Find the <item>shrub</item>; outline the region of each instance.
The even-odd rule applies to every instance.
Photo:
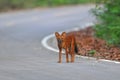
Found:
[[[98,20],[99,24],[98,23],[95,27],[96,32],[96,36],[100,37],[101,38],[106,40],[108,44],[119,45],[120,45],[120,8],[119,3],[120,5],[120,0],[102,0],[102,4],[97,4],[95,9],[93,11],[96,16]]]

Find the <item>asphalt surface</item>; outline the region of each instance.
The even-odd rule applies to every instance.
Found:
[[[119,80],[120,78],[119,73],[120,75],[120,66],[119,64],[104,62],[94,60],[90,59],[76,58],[75,63],[66,63],[65,60],[65,55],[63,55],[63,63],[59,64],[58,62],[57,64],[58,58],[58,53],[49,50],[43,47],[42,43],[41,45],[41,40],[46,36],[57,31],[63,31],[72,28],[76,27],[80,27],[84,24],[95,21],[95,18],[90,14],[89,10],[95,6],[93,5],[81,5],[77,6],[62,7],[56,8],[38,9],[22,11],[15,12],[1,13],[0,16],[0,80]]]

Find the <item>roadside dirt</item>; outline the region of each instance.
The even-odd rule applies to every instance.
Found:
[[[95,31],[94,30],[92,27],[87,27],[87,28],[77,31],[69,32],[68,35],[74,34],[76,38],[76,41],[78,49],[78,54],[84,56],[89,56],[94,57],[98,59],[104,59],[111,60],[120,61],[120,48],[115,46],[111,46],[107,45],[106,41],[95,37],[94,36]]]

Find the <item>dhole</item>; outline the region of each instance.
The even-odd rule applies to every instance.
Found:
[[[57,40],[59,51],[59,59],[58,63],[61,63],[62,52],[61,54],[63,48],[64,50],[65,48],[66,56],[66,61],[68,64],[69,60],[69,54],[71,57],[71,62],[74,62],[74,58],[75,56],[74,52],[76,52],[77,54],[78,51],[75,39],[75,36],[73,35],[67,35],[66,32],[63,32],[61,35],[57,32],[55,32],[55,35]]]

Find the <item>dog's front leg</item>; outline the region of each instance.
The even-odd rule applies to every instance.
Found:
[[[62,53],[61,54],[62,50],[63,49],[59,49],[59,59],[58,63],[61,63]]]
[[[66,62],[69,63],[69,60],[68,49],[66,49]]]

